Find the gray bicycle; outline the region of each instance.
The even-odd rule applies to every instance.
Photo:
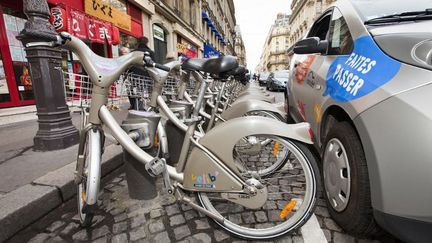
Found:
[[[81,40],[63,32],[58,35],[49,35],[35,34],[45,39],[53,40],[43,45],[60,46],[69,49],[78,55],[83,66],[93,83],[90,108],[88,116],[88,123],[81,132],[75,181],[78,187],[78,208],[81,221],[84,226],[90,225],[97,206],[97,199],[100,183],[101,158],[105,136],[104,127],[108,128],[114,137],[122,147],[143,164],[150,175],[163,177],[166,192],[173,194],[180,201],[211,218],[223,228],[239,237],[250,239],[270,239],[290,232],[303,225],[312,214],[315,204],[319,179],[315,159],[306,147],[312,142],[309,132],[309,124],[304,123],[289,125],[276,120],[257,116],[235,118],[220,124],[203,135],[196,132],[196,126],[200,119],[199,114],[207,87],[203,79],[192,115],[187,127],[186,136],[178,163],[175,167],[166,164],[165,159],[151,156],[139,147],[133,139],[144,138],[150,145],[158,126],[157,116],[166,111],[168,116],[173,115],[164,107],[160,107],[161,91],[170,71],[178,62],[161,65],[153,62],[149,56],[141,52],[135,52],[116,58],[111,59],[98,56]],[[140,65],[145,66],[154,83],[150,99],[148,112],[142,112],[143,117],[148,116],[149,129],[139,130],[132,130],[126,133],[115,120],[106,106],[108,93],[111,86],[130,65]],[[256,173],[256,169],[250,169],[251,163],[259,163],[259,161],[246,161],[239,163],[233,157],[232,151],[238,142],[244,138],[261,135],[270,136],[277,140],[279,145],[290,151],[290,162],[267,174]],[[223,57],[218,59],[209,59],[203,62],[200,67],[203,73],[220,75],[238,67],[238,63],[231,58]],[[253,216],[264,213],[266,221],[236,221],[228,214],[239,207],[243,213]],[[198,202],[185,194],[195,193],[198,197]],[[189,148],[193,145],[192,151],[188,154]]]

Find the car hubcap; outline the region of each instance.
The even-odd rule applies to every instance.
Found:
[[[342,143],[338,139],[334,138],[328,142],[326,147],[323,162],[323,171],[325,188],[328,199],[330,203],[335,210],[339,212],[345,209],[348,203],[350,195],[350,187],[351,183],[349,162],[347,156],[345,149]]]

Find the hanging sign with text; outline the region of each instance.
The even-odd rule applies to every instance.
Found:
[[[79,11],[71,9],[70,14],[71,19],[70,23],[70,27],[69,29],[72,35],[73,35],[81,39],[87,39],[88,21],[88,19],[85,14]]]
[[[109,22],[122,29],[129,31],[131,31],[131,18],[128,14],[124,13],[113,7],[109,3],[104,3],[100,0],[85,0],[85,13]]]

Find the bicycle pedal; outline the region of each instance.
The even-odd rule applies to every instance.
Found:
[[[166,165],[164,159],[156,158],[145,165],[145,166],[146,171],[151,175],[149,176],[155,177],[163,173],[166,169]]]

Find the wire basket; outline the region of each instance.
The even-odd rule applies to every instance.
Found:
[[[165,95],[177,95],[178,93],[178,83],[179,83],[177,78],[173,76],[168,76],[167,80],[165,82],[162,90],[162,94]]]
[[[153,89],[153,86],[154,82],[149,76],[133,74],[134,73],[128,73],[125,78],[123,84],[124,91],[126,95],[132,98],[141,98],[148,99]]]
[[[195,91],[197,82],[194,77],[191,77],[188,81],[186,85],[186,90],[188,93],[189,94],[193,94]]]
[[[110,88],[108,98],[108,105],[120,107],[122,101],[127,97],[148,100],[153,89],[154,81],[149,76],[133,74],[134,73],[124,73]],[[91,101],[91,96],[93,84],[87,75],[83,75],[69,72],[64,72],[65,88],[65,93],[66,101],[69,106],[80,107],[85,108],[90,107]],[[174,76],[169,76],[165,82],[163,88],[163,95],[178,95],[178,78]]]
[[[148,99],[153,89],[154,82],[149,76],[133,74],[131,73],[126,75],[126,79],[124,82],[124,87],[127,91],[127,95],[131,97],[138,98]],[[163,86],[162,93],[164,95],[177,95],[178,91],[178,78],[174,76],[168,76],[168,77]]]
[[[86,108],[90,107],[91,101],[91,97],[92,89],[93,85],[88,75],[83,75],[70,72],[63,72],[65,84],[65,94],[66,102],[69,107],[75,107]],[[122,99],[125,96],[123,78],[122,76],[117,82],[109,88],[108,102],[107,106],[112,106],[119,107],[121,103]]]

